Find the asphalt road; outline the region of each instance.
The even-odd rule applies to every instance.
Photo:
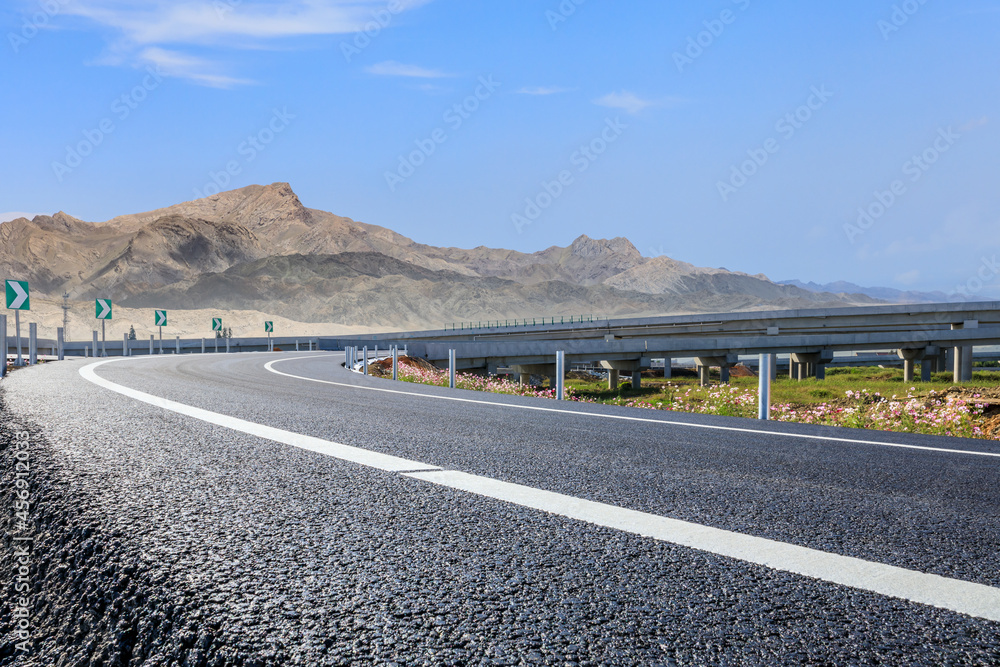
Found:
[[[12,657],[26,664],[97,664],[379,664],[1000,664],[1000,622],[1000,571],[1000,456],[1000,447],[985,442],[621,409],[408,385],[347,373],[342,354],[288,353],[142,358],[108,363],[92,370],[111,390],[81,377],[82,360],[18,371],[1,384],[7,420],[33,429],[40,496],[52,496],[38,512],[33,653]],[[818,576],[805,576],[783,559],[819,553],[833,558]],[[913,572],[916,594],[882,595],[882,580]],[[130,389],[203,411],[152,404],[118,392]],[[671,532],[693,526],[697,548],[678,545]],[[757,538],[737,557],[722,555],[746,536]],[[860,563],[855,586],[835,582]],[[932,604],[915,603],[925,586]]]

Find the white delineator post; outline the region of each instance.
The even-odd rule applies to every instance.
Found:
[[[96,359],[99,355],[98,348],[98,333],[95,329],[93,332],[93,355]]]
[[[392,378],[394,381],[398,381],[398,347],[392,347]]]
[[[769,420],[772,358],[772,354],[761,354],[759,358],[759,394],[758,417],[761,420]]]
[[[33,366],[37,363],[37,323],[29,323],[29,364]]]
[[[128,332],[123,335],[123,341],[122,356],[125,357],[129,356],[128,351],[129,353],[128,346]]]
[[[364,375],[368,375],[368,349],[366,345],[363,350],[363,371]]]
[[[556,351],[556,400],[564,400],[564,389],[565,367],[565,351]]]
[[[16,348],[16,360],[15,365],[20,368],[23,364],[20,328],[20,320],[19,316],[20,310],[15,310],[15,326]]]
[[[450,348],[448,352],[449,358],[449,387],[453,389],[456,387],[456,350]]]
[[[6,373],[8,349],[7,326],[7,315],[0,315],[0,350],[2,350],[2,359],[0,359],[0,377],[5,377]]]
[[[149,352],[150,356],[154,354],[154,347],[155,335],[151,334],[150,337]]]
[[[60,326],[57,330],[57,359],[60,361],[64,360],[65,355],[64,346],[65,348],[64,333],[64,329]],[[1,321],[4,331],[4,335],[6,332],[6,321],[4,317]],[[4,337],[4,356],[6,356],[6,340]]]

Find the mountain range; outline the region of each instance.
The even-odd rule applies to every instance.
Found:
[[[304,206],[287,182],[255,185],[144,213],[123,215],[104,222],[85,222],[62,212],[0,224],[0,263],[6,276],[29,281],[34,294],[55,298],[67,293],[76,303],[102,297],[129,308],[237,309],[298,320],[385,329],[428,328],[454,322],[584,314],[614,317],[737,310],[852,305],[876,302],[871,296],[846,290],[816,291],[807,286],[775,283],[764,276],[696,266],[667,257],[644,258],[626,238],[597,239],[581,236],[566,247],[555,246],[533,253],[483,247],[464,249],[424,245],[384,228]]]

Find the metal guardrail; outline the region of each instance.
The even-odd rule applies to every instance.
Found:
[[[578,324],[607,321],[606,317],[591,315],[571,315],[569,316],[551,316],[538,318],[506,320],[492,320],[472,322],[449,323],[444,325],[443,331],[468,331],[486,329],[498,329],[553,325]]]

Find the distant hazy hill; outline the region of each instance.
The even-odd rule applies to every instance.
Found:
[[[67,291],[75,301],[107,296],[125,306],[256,310],[306,322],[326,322],[396,328],[433,326],[456,321],[589,313],[618,316],[764,308],[788,308],[871,303],[869,295],[820,292],[772,282],[764,276],[698,267],[666,257],[644,258],[626,238],[603,240],[581,236],[567,247],[553,247],[533,253],[481,247],[471,249],[441,248],[420,244],[390,230],[303,206],[287,183],[252,186],[150,212],[120,216],[106,222],[87,223],[62,213],[0,224],[0,263],[7,276],[28,280],[37,294],[55,297]]]
[[[818,284],[814,282],[803,282],[799,280],[786,280],[779,283],[792,286],[818,293],[827,293],[863,295],[876,299],[898,304],[919,303],[940,303],[958,300],[953,296],[940,291],[930,292],[906,291],[884,287],[863,287],[850,282],[841,281],[825,284]]]

